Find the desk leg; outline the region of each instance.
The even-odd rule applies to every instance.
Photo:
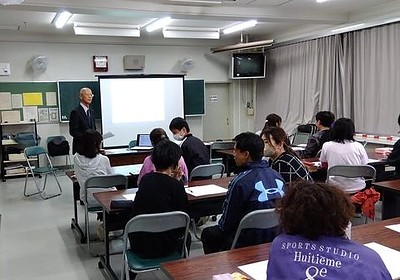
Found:
[[[99,265],[98,263],[99,268],[104,268],[107,273],[110,277],[112,279],[113,279],[117,280],[118,278],[114,271],[113,270],[110,263],[110,251],[109,244],[110,246],[109,233],[109,216],[107,212],[103,208],[103,216],[104,234],[105,254],[104,256],[100,256]]]
[[[384,191],[382,193],[382,220],[388,219],[400,216],[400,198],[399,193],[396,192]]]
[[[78,219],[77,199],[77,196],[79,199],[79,183],[77,186],[74,182],[73,184],[73,194],[74,212],[74,216],[75,217],[71,218],[71,229],[75,229],[76,230],[78,234],[80,239],[80,243],[82,244],[86,243],[86,237],[84,233],[79,224]]]

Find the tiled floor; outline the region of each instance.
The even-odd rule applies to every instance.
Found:
[[[63,190],[63,195],[44,201],[37,196],[26,198],[23,195],[24,178],[18,178],[11,179],[0,183],[0,214],[2,215],[0,233],[0,279],[14,280],[29,279],[34,280],[39,279],[43,280],[48,279],[66,280],[77,279],[82,280],[91,279],[107,279],[98,267],[98,257],[93,257],[88,253],[86,244],[79,244],[76,233],[70,229],[70,222],[73,215],[72,190],[71,182],[66,176],[61,174],[59,179]],[[165,275],[160,271],[155,273],[145,273],[137,277],[138,280],[147,279],[166,279]],[[191,256],[202,254],[201,242],[196,241],[192,243]],[[112,256],[112,262],[119,274],[122,259],[121,255]],[[49,192],[56,190],[51,177]],[[79,205],[81,222],[83,222],[83,208]],[[102,247],[99,242],[93,249],[98,252]],[[112,246],[120,245],[121,241],[117,240]]]
[[[47,200],[42,200],[39,196],[24,198],[23,193],[24,178],[11,179],[0,183],[0,214],[2,215],[0,233],[0,279],[14,280],[27,279],[35,280],[39,279],[43,280],[50,279],[64,280],[77,279],[82,280],[91,279],[107,279],[98,267],[98,257],[93,257],[88,253],[86,245],[79,244],[76,233],[70,229],[70,222],[73,215],[72,188],[70,180],[61,173],[60,180],[63,190],[63,195]],[[136,278],[139,280],[152,279],[166,279],[166,276],[159,270],[158,272],[141,274]],[[203,254],[201,243],[193,237],[193,241],[190,254],[191,257]],[[121,255],[112,256],[112,262],[119,275],[121,264]],[[95,252],[102,249],[101,243],[97,243],[93,248]],[[363,219],[353,219],[353,226],[363,222]],[[121,244],[121,240],[117,240],[111,245],[118,248]],[[83,208],[79,205],[80,215],[80,221],[83,221]],[[51,178],[49,192],[56,189]],[[377,220],[380,216],[380,204],[377,203]],[[92,229],[95,233],[96,224]],[[210,225],[209,221],[206,226]]]

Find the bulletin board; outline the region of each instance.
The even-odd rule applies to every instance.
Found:
[[[70,115],[71,111],[78,106],[80,102],[79,93],[81,88],[86,87],[90,88],[94,96],[92,100],[91,108],[94,110],[96,119],[101,119],[101,113],[100,92],[99,85],[98,81],[59,81],[58,84],[59,101],[60,117],[60,122],[68,122]]]
[[[58,100],[57,93],[57,82],[0,82],[0,104],[1,122],[6,122],[11,123],[23,121],[31,121],[35,120],[39,123],[59,122]]]

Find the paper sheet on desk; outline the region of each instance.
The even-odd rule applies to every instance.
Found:
[[[389,272],[391,275],[392,279],[400,279],[400,268],[398,264],[399,264],[400,256],[400,252],[398,251],[377,243],[375,242],[370,242],[372,243],[363,244],[366,246],[372,249],[378,253],[382,259]]]
[[[103,139],[104,140],[108,138],[110,138],[114,136],[115,136],[112,132],[108,132],[102,135]]]
[[[211,185],[206,185],[193,187],[189,187],[185,189],[187,193],[196,197],[214,194],[220,194],[228,192],[226,191],[228,190],[224,188],[214,184],[209,184]]]
[[[268,260],[264,260],[266,261],[255,262],[257,263],[252,263],[245,265],[239,266],[238,268],[246,274],[252,278],[256,280],[266,280],[266,275]]]
[[[400,224],[395,224],[393,225],[384,226],[387,228],[400,233]]]
[[[128,194],[122,196],[125,198],[125,199],[134,201],[135,199],[136,193],[131,193],[133,194]]]

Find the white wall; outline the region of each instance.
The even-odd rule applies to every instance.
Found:
[[[207,82],[224,82],[228,81],[229,54],[211,55],[209,46],[160,46],[97,44],[18,42],[0,42],[0,62],[11,63],[11,76],[0,76],[0,82],[21,81],[93,80],[98,73],[93,72],[92,55],[107,55],[109,62],[109,71],[105,74],[133,74],[137,73],[156,74],[181,73],[179,67],[179,61],[185,58],[194,58],[197,65],[186,74],[189,79],[203,79]],[[254,130],[254,118],[245,114],[243,102],[252,91],[252,85],[248,94],[247,83],[235,81],[232,84],[231,102],[232,106],[231,110],[234,120],[234,133],[236,134],[242,131]],[[53,135],[64,135],[70,140],[67,124],[38,124],[38,133],[42,138],[43,146],[47,137]],[[46,73],[37,76],[26,69],[27,62],[34,54],[48,56],[49,62]],[[123,55],[145,55],[145,70],[141,72],[123,70]],[[203,135],[203,122],[201,117],[192,117],[188,119],[192,132],[201,139]]]

